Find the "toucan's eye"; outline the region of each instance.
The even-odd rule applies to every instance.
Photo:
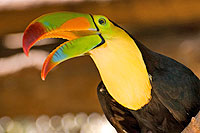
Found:
[[[100,18],[98,22],[100,23],[98,24],[105,25],[106,24],[106,20],[104,18]]]

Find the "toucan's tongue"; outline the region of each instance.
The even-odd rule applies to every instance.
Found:
[[[45,62],[43,66],[42,72],[41,75],[44,80],[46,76],[49,71],[58,64],[65,60],[78,56],[80,56],[84,54],[95,47],[102,42],[102,38],[101,38],[99,33],[96,28],[95,23],[91,15],[87,14],[74,13],[70,12],[58,12],[56,13],[52,13],[44,15],[34,20],[27,28],[24,33],[23,40],[23,49],[26,55],[28,55],[29,49],[38,41],[45,38],[61,38],[69,40],[70,41],[65,42],[59,46],[51,53],[50,53]]]

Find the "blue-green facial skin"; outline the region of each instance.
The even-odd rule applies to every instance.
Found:
[[[114,26],[112,22],[110,22],[110,20],[104,16],[100,15],[95,15],[93,16],[94,20],[94,21],[99,30],[99,31],[104,39],[106,40],[110,40],[111,39],[117,35],[118,31],[117,29],[119,29],[115,26]]]

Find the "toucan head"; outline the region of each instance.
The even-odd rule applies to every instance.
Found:
[[[49,54],[44,63],[41,74],[42,79],[44,80],[48,72],[57,65],[62,62],[66,60],[71,58],[88,54],[92,50],[102,45],[106,44],[106,40],[112,39],[114,33],[117,33],[116,28],[111,21],[104,16],[100,15],[96,15],[84,14],[68,12],[57,12],[53,13],[46,14],[36,19],[32,22],[29,25],[26,29],[24,33],[23,40],[23,49],[26,55],[28,56],[29,51],[32,46],[38,41],[47,38],[59,38],[66,39],[69,40],[61,44],[54,50]]]

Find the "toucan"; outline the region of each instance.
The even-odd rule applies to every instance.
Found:
[[[200,109],[200,81],[191,70],[182,64],[168,57],[152,51],[137,40],[124,29],[106,17],[101,15],[96,15],[68,12],[62,11],[64,12],[58,12],[46,14],[41,16],[30,23],[24,32],[23,39],[23,49],[27,57],[31,47],[38,41],[47,38],[57,38],[66,39],[65,42],[56,47],[48,56],[45,61],[41,73],[41,78],[44,80],[50,70],[60,63],[71,58],[88,55],[92,58],[98,70],[102,80],[97,88],[98,97],[105,116],[118,132],[123,133],[136,133],[140,132],[144,133],[148,132],[159,133],[180,133],[187,125],[192,117],[196,115]]]

